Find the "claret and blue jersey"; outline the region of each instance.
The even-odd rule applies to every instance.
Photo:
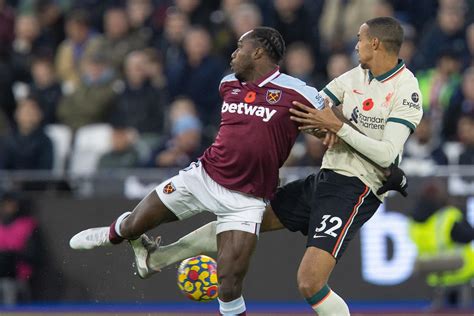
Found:
[[[219,88],[220,94],[223,100],[221,111],[221,122],[219,131],[215,141],[200,158],[206,171],[211,177],[215,181],[226,188],[264,198],[270,198],[275,190],[278,182],[278,170],[283,164],[287,158],[298,134],[297,125],[290,118],[289,110],[292,105],[292,101],[298,101],[316,107],[322,107],[323,101],[316,89],[308,86],[302,81],[281,73],[276,67],[273,71],[254,82],[241,82],[232,74],[223,78]]]

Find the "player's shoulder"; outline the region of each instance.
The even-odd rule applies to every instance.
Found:
[[[318,108],[325,102],[320,95],[318,90],[314,87],[310,86],[305,82],[297,78],[290,76],[286,74],[281,74],[270,82],[272,84],[282,89],[282,90],[291,91],[296,95],[298,95],[303,98],[297,101],[300,101],[305,99]]]
[[[224,84],[234,82],[239,80],[236,78],[235,73],[231,73],[231,74],[224,76],[221,80],[219,87],[220,87]]]
[[[407,68],[406,67],[397,79],[393,81],[395,88],[400,89],[419,89],[419,85],[418,80],[414,74]]]
[[[310,93],[317,94],[318,90],[315,88],[311,86],[307,85],[307,83],[297,78],[290,76],[286,74],[282,74],[277,77],[271,81],[271,83],[282,88],[292,90],[296,92],[301,94],[304,93]]]

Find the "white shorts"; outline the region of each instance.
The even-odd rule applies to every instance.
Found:
[[[266,204],[263,198],[259,198],[225,188],[211,179],[202,166],[200,162],[193,163],[187,168],[180,171],[179,174],[163,182],[155,188],[158,195],[161,200],[180,220],[185,219],[204,211],[208,211],[217,215],[217,225],[216,232],[217,234],[224,231],[237,230],[256,234],[258,235],[262,219]]]

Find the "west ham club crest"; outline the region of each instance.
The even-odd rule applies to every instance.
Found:
[[[282,95],[282,91],[281,90],[273,89],[268,89],[266,95],[266,101],[271,104],[275,104],[276,103],[280,100]]]

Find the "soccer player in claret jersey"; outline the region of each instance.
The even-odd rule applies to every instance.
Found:
[[[321,93],[326,96],[324,109],[320,110],[305,105],[298,101],[294,102],[295,108],[290,109],[292,120],[300,124],[299,130],[314,131],[327,131],[325,142],[329,142],[329,148],[325,154],[320,173],[288,184],[278,189],[264,215],[261,232],[285,228],[291,231],[299,231],[308,236],[307,248],[298,271],[298,286],[301,293],[319,316],[335,315],[342,316],[350,315],[347,303],[326,284],[336,263],[341,257],[348,244],[364,223],[375,213],[388,190],[396,190],[405,195],[406,180],[402,171],[395,166],[400,160],[404,144],[422,118],[421,97],[417,80],[398,57],[403,37],[403,31],[398,21],[389,17],[380,17],[368,21],[360,26],[356,48],[359,57],[360,65],[330,82]],[[141,252],[135,251],[137,261],[143,262],[138,273],[144,278],[172,263],[200,253],[215,251],[214,221],[185,236],[173,244],[161,247],[146,237],[142,237]],[[388,168],[393,172],[388,179],[380,167]],[[342,118],[335,114],[340,107],[342,103]],[[332,102],[334,108],[329,107],[329,98]],[[334,142],[336,136],[343,141]]]
[[[245,303],[241,293],[243,280],[255,247],[266,202],[275,192],[278,182],[278,170],[286,160],[298,134],[298,124],[290,120],[291,102],[295,100],[314,108],[322,108],[324,101],[316,89],[295,78],[280,73],[278,65],[285,52],[285,44],[281,35],[272,28],[260,27],[247,32],[239,39],[237,48],[231,57],[231,68],[236,73],[223,77],[219,89],[223,101],[221,124],[214,143],[206,150],[199,160],[158,186],[139,203],[133,211],[122,214],[108,227],[91,228],[76,234],[70,241],[70,246],[75,249],[86,249],[117,244],[125,239],[141,243],[140,235],[163,223],[184,219],[203,211],[209,211],[218,215],[216,228],[218,253],[219,301],[221,315],[246,315]],[[134,251],[140,251],[140,247],[134,247]],[[136,261],[139,268],[143,263]]]

